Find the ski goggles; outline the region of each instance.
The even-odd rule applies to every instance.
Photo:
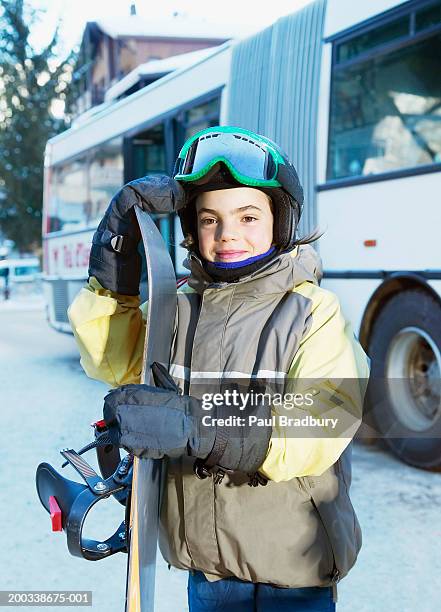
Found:
[[[206,175],[212,167],[218,163],[223,162],[234,178],[243,184],[259,187],[281,187],[281,183],[277,179],[280,165],[286,165],[282,156],[264,137],[257,137],[244,129],[218,126],[205,129],[197,133],[185,143],[175,164],[174,179],[189,182],[196,181]]]

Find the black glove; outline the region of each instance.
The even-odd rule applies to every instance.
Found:
[[[194,397],[147,385],[130,384],[122,386],[109,392],[105,398],[103,414],[113,443],[140,457],[153,458],[161,458],[165,455],[172,457],[187,455],[202,459],[209,468],[216,466],[251,474],[259,468],[265,459],[272,430],[270,426],[255,425],[251,427],[246,424],[249,416],[253,414],[261,418],[268,418],[270,414],[270,406],[259,406],[245,413],[223,406],[216,406],[216,415],[203,409],[202,401]],[[203,416],[222,418],[235,414],[245,420],[244,426],[220,426],[202,423]]]
[[[110,391],[105,397],[103,414],[112,442],[139,457],[156,459],[165,456],[178,457],[184,454],[204,458],[209,454],[214,444],[215,432],[214,428],[205,428],[202,432],[202,421],[203,411],[199,400],[190,396],[181,396],[175,392],[147,385],[129,384]]]
[[[141,258],[137,249],[141,236],[134,208],[135,204],[147,212],[160,213],[171,213],[179,210],[185,206],[185,194],[181,185],[173,179],[165,175],[159,176],[146,176],[126,184],[112,199],[93,237],[88,270],[89,277],[95,276],[102,286],[115,292],[127,295],[138,295],[141,271]]]

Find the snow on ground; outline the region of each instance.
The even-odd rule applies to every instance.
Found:
[[[9,311],[43,310],[45,307],[45,302],[41,282],[32,282],[12,283],[9,289],[9,299],[4,299],[4,285],[0,286],[0,312]]]
[[[2,299],[0,302],[0,313],[4,311],[11,311],[13,312],[31,310],[40,310],[44,309],[45,305],[45,301],[43,296],[38,294],[34,294],[26,297],[26,298],[21,297],[20,299],[14,297],[14,298],[6,300]]]
[[[101,417],[106,385],[89,379],[81,369],[73,337],[55,332],[47,326],[42,303],[29,310],[12,307],[12,302],[6,307],[0,302],[0,360],[3,464],[0,473],[0,520],[4,527],[0,559],[1,568],[0,589],[21,589],[92,590],[94,609],[100,612],[119,612],[123,610],[127,555],[119,554],[99,562],[89,562],[69,555],[64,533],[51,533],[49,516],[41,506],[35,490],[35,471],[39,462],[46,461],[60,469],[62,459],[59,450],[66,447],[78,449],[92,439],[91,421]],[[441,503],[441,474],[424,472],[405,465],[378,448],[356,444],[353,455],[353,483],[351,497],[363,530],[363,546],[355,566],[339,585],[339,601],[336,609],[342,612],[437,612],[441,607],[441,598],[438,577],[441,572],[441,527],[439,523]],[[167,567],[163,560],[158,559],[156,612],[186,612],[186,572]],[[123,518],[122,507],[112,499],[99,502],[88,518],[85,534],[98,539],[108,537]],[[90,452],[84,457],[96,467],[94,453]],[[66,476],[77,480],[72,469]]]

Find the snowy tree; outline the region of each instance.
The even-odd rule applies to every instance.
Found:
[[[50,41],[43,49],[34,49],[30,42],[31,29],[41,17],[41,11],[34,10],[22,0],[0,0],[0,125],[0,228],[7,237],[13,240],[20,251],[38,250],[41,240],[43,181],[43,162],[45,145],[49,138],[66,128],[66,117],[58,112],[65,102],[76,54],[72,52],[63,60],[58,59],[59,25],[55,28]]]

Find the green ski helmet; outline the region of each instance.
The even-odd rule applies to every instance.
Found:
[[[295,244],[296,230],[302,211],[304,195],[296,170],[280,147],[270,139],[248,130],[231,126],[215,126],[197,132],[185,142],[176,161],[173,176],[183,187],[187,193],[188,201],[186,207],[178,211],[184,236],[190,234],[197,241],[196,218],[192,202],[201,192],[244,186],[249,186],[262,190],[272,199],[274,210],[274,241],[279,250],[290,250]]]

